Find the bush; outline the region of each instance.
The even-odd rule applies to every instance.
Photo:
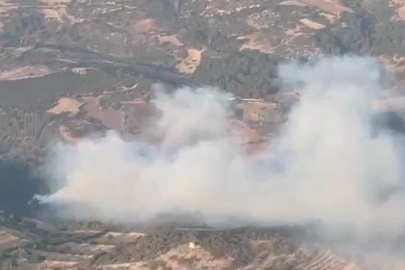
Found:
[[[28,262],[31,263],[39,263],[43,262],[46,258],[46,257],[39,254],[32,254],[34,255],[30,255],[28,258]]]

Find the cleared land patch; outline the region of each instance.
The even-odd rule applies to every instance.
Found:
[[[86,104],[82,107],[87,113],[87,115],[94,118],[98,120],[107,128],[122,132],[124,129],[125,116],[122,111],[114,109],[110,107],[105,109],[101,109],[99,104],[99,100],[101,96],[97,97],[89,97],[85,98]]]
[[[317,30],[325,28],[325,25],[315,22],[306,18],[304,18],[299,21],[304,24],[304,25],[313,29]]]
[[[12,69],[4,70],[0,72],[0,81],[3,81],[8,80],[8,81],[24,79],[37,77],[41,77],[52,73],[52,72],[49,68],[45,66],[36,65],[34,66],[28,66],[20,67]],[[1,29],[1,24],[0,27]]]
[[[73,116],[77,114],[79,111],[82,104],[82,103],[74,99],[66,97],[63,97],[59,99],[57,105],[47,111],[47,112],[52,114],[69,113],[69,116]]]
[[[201,55],[203,51],[203,50],[192,49],[188,49],[188,56],[184,59],[178,64],[177,63],[176,67],[179,71],[179,72],[187,74],[192,74],[194,73],[201,62]]]

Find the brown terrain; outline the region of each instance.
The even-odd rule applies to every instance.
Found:
[[[48,224],[31,219],[18,219],[2,215],[3,228],[0,234],[0,250],[7,250],[3,254],[1,264],[4,269],[9,269],[17,266],[21,269],[200,269],[301,269],[360,270],[360,268],[338,253],[323,247],[319,244],[310,244],[305,242],[304,232],[293,228],[289,229],[276,228],[267,230],[251,228],[216,230],[201,228],[177,228],[170,225],[164,229],[139,229],[135,232],[127,229],[113,228],[96,222],[80,223],[58,223],[54,225]]]
[[[311,57],[331,54],[338,55],[349,53],[370,55],[380,60],[392,71],[401,84],[405,78],[405,0],[234,0],[198,0],[0,0],[0,161],[0,206],[5,212],[0,215],[0,269],[239,269],[330,270],[383,269],[349,257],[345,253],[318,242],[306,241],[305,234],[285,230],[249,228],[220,230],[192,229],[176,230],[176,226],[142,229],[114,227],[94,221],[81,222],[26,219],[35,213],[27,203],[35,193],[44,191],[40,179],[28,180],[30,170],[44,163],[48,143],[59,139],[68,143],[79,143],[96,134],[103,134],[108,130],[116,130],[124,139],[135,140],[147,134],[145,128],[156,115],[152,90],[154,83],[162,83],[169,89],[184,86],[213,85],[235,95],[242,110],[231,119],[249,153],[260,154],[264,144],[285,120],[285,115],[292,103],[297,102],[297,96],[278,93],[277,78],[277,65],[284,60],[306,61]],[[375,103],[381,111],[393,113],[403,119],[405,99],[399,91]],[[18,201],[7,200],[9,194],[17,195]],[[3,185],[10,179],[17,179],[10,185]]]

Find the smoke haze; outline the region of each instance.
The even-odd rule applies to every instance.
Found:
[[[328,226],[354,228],[366,233],[386,232],[399,233],[405,224],[405,214],[402,209],[405,204],[405,194],[402,178],[400,150],[402,138],[396,134],[372,125],[375,112],[374,102],[383,88],[381,67],[372,58],[348,57],[332,57],[305,64],[289,63],[280,66],[279,75],[282,89],[301,89],[301,100],[291,111],[287,122],[278,136],[272,140],[269,149],[258,156],[248,156],[237,132],[229,119],[231,112],[230,95],[213,88],[182,88],[173,93],[157,92],[156,105],[162,116],[152,125],[161,139],[158,143],[136,142],[126,142],[113,132],[102,138],[72,146],[60,144],[54,147],[52,170],[50,175],[58,189],[49,197],[39,197],[42,202],[64,206],[70,216],[134,222],[145,221],[162,212],[200,212],[208,222],[225,222],[234,218],[255,224],[301,224],[317,220]]]

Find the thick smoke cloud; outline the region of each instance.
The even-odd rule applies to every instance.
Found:
[[[383,88],[381,67],[371,58],[346,57],[342,58],[333,57],[306,64],[290,63],[281,66],[278,72],[284,89],[301,89],[301,101],[293,108],[285,125],[277,138],[272,139],[269,150],[259,156],[248,156],[237,132],[229,119],[231,113],[229,95],[215,89],[207,88],[197,89],[183,88],[171,94],[158,92],[155,104],[162,114],[158,121],[152,124],[160,139],[158,143],[134,142],[125,142],[112,132],[104,138],[72,146],[62,145],[55,146],[52,176],[62,187],[47,197],[40,197],[41,201],[57,205],[62,203],[70,216],[134,222],[144,221],[162,212],[200,212],[210,222],[226,221],[234,218],[260,224],[301,224],[313,221],[336,227],[353,227],[364,232],[399,232],[405,224],[405,214],[402,210],[405,200],[401,169],[400,144],[401,138],[385,130],[377,129],[372,125],[375,112],[374,102]]]

